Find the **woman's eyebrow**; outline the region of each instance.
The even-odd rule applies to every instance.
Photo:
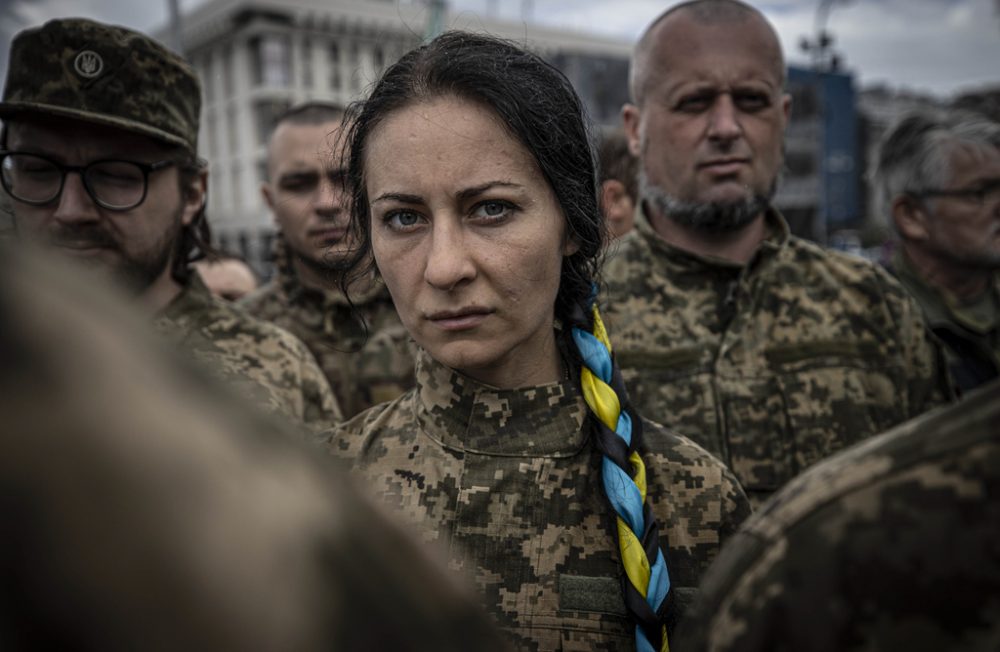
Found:
[[[456,196],[460,200],[466,200],[477,196],[492,188],[496,187],[515,188],[519,189],[523,187],[521,184],[505,181],[491,181],[459,191]]]
[[[384,193],[371,201],[371,205],[381,201],[397,201],[403,203],[414,204],[418,204],[422,203],[422,198],[417,195],[403,193],[387,192],[389,193]]]

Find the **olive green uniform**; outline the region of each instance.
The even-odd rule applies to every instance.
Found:
[[[636,218],[637,229],[620,240],[604,271],[608,286],[606,320],[633,403],[642,415],[680,431],[729,464],[752,500],[764,499],[809,465],[853,443],[891,427],[949,399],[951,390],[937,345],[929,339],[918,307],[885,271],[861,259],[825,249],[791,235],[783,218],[773,209],[765,216],[770,233],[748,265],[692,254],[669,245],[653,231],[640,206]]]
[[[922,308],[928,326],[941,341],[949,368],[957,386],[964,392],[1000,376],[1000,275],[995,275],[985,293],[975,301],[967,304],[928,284],[900,250],[893,259],[891,270]]]
[[[627,620],[621,590],[621,569],[614,530],[614,514],[603,491],[600,471],[601,457],[590,437],[589,413],[576,379],[514,390],[499,390],[477,383],[441,365],[422,352],[418,356],[415,388],[391,403],[372,408],[335,430],[330,450],[352,461],[369,494],[398,510],[426,541],[436,541],[447,550],[452,566],[473,576],[483,601],[520,650],[622,650],[634,646],[634,626]],[[722,544],[749,513],[749,503],[730,471],[694,443],[653,423],[644,423],[646,446],[642,453],[647,471],[648,500],[657,519],[676,602],[667,617],[671,629],[694,593],[701,575]]]
[[[279,235],[276,247],[277,275],[273,280],[240,302],[240,306],[259,319],[274,323],[302,340],[317,359],[346,417],[350,417],[376,404],[394,399],[413,386],[413,351],[410,337],[400,321],[391,298],[383,283],[377,282],[367,291],[350,296],[353,307],[341,292],[332,289],[326,291],[305,287],[293,267],[287,246]]]
[[[233,305],[212,296],[197,273],[192,273],[188,284],[157,318],[158,329],[221,378],[234,385],[248,398],[269,411],[276,412],[317,429],[323,429],[342,420],[342,414],[326,380],[313,357],[304,344],[282,329],[252,317]]]
[[[799,650],[841,652],[876,650],[991,651],[1000,649],[1000,393],[1000,384],[995,382],[972,393],[959,403],[930,413],[831,458],[797,478],[763,507],[725,548],[705,578],[701,599],[676,644],[684,652]]]

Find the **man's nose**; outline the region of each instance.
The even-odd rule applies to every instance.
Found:
[[[739,113],[730,94],[722,93],[715,100],[710,110],[708,134],[711,139],[724,142],[730,142],[742,136],[742,130]]]
[[[54,219],[63,223],[87,221],[94,221],[100,218],[97,207],[84,186],[81,174],[77,172],[67,172],[60,195],[57,199],[56,209],[53,215]]]

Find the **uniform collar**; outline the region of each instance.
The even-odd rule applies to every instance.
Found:
[[[748,266],[712,256],[705,256],[685,250],[670,244],[655,232],[646,214],[644,201],[637,204],[634,222],[638,236],[649,244],[652,250],[660,253],[668,261],[681,267],[724,268],[738,270]],[[788,245],[791,236],[788,224],[779,211],[769,206],[764,215],[765,222],[768,228],[768,235],[761,243],[749,266],[755,266],[764,260],[772,258]]]
[[[276,265],[276,282],[291,303],[296,303],[323,310],[349,306],[347,299],[338,288],[318,289],[305,286],[296,272],[292,262],[292,253],[281,233],[277,232],[272,251]],[[363,292],[352,292],[351,301],[356,305],[365,304],[381,296],[386,290],[381,282],[373,280],[371,286]]]
[[[929,285],[901,248],[894,253],[891,264],[893,271],[921,306],[928,324],[931,328],[953,328],[953,324],[957,324],[974,333],[986,333],[996,328],[997,324],[986,325],[970,321],[961,307],[959,301],[944,290]],[[998,282],[998,275],[994,275],[988,292],[992,293],[996,300],[1000,302],[1000,282]]]
[[[197,270],[192,269],[185,284],[178,295],[160,312],[159,318],[174,320],[197,310],[213,304],[216,300],[208,289]]]
[[[583,427],[587,412],[576,379],[511,390],[498,389],[475,381],[437,362],[421,349],[417,354],[414,412],[423,432],[446,447],[456,451],[510,457],[569,457],[580,451],[586,443],[587,435]]]

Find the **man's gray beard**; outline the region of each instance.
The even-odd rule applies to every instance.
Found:
[[[721,234],[736,231],[750,223],[770,205],[770,198],[756,193],[742,199],[730,202],[686,202],[672,197],[660,186],[650,183],[644,171],[640,169],[640,196],[657,212],[682,226],[707,233]]]

